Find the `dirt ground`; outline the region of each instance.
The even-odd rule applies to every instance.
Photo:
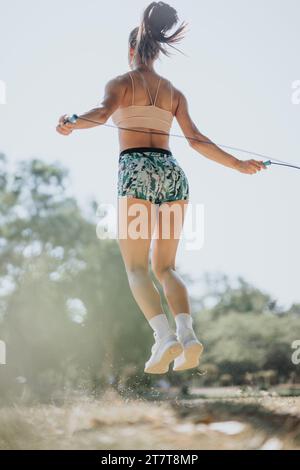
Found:
[[[229,398],[202,398],[183,400],[176,399],[161,401],[128,400],[120,398],[115,392],[109,392],[99,401],[86,398],[68,400],[63,406],[51,405],[40,405],[29,407],[21,406],[5,407],[0,409],[0,449],[81,449],[112,450],[145,449],[150,450],[237,449],[253,449],[280,450],[300,448],[300,397],[283,398],[270,396]]]

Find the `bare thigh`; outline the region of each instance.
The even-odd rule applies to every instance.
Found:
[[[163,204],[159,209],[157,222],[154,234],[152,257],[152,266],[157,278],[159,279],[164,270],[171,269],[175,270],[176,258],[177,251],[182,232],[183,226],[188,205],[188,201],[184,200],[185,201],[176,201]]]
[[[149,261],[149,254],[151,243],[157,220],[157,206],[148,201],[132,198],[120,198],[118,201],[118,239],[121,252],[126,268],[130,269],[139,267],[148,269]]]

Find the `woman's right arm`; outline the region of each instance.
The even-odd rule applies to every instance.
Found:
[[[78,121],[74,124],[65,121],[68,116],[67,114],[60,117],[58,126],[56,128],[57,132],[66,136],[71,134],[73,130],[86,129],[91,128],[105,124],[109,118],[120,105],[124,96],[128,82],[128,77],[124,74],[111,80],[106,84],[104,96],[101,105],[85,113],[80,115]]]
[[[195,150],[206,157],[218,163],[246,174],[254,174],[261,170],[266,168],[262,161],[252,160],[242,161],[230,154],[224,151],[215,144],[207,137],[200,132],[190,116],[188,104],[187,100],[183,93],[177,90],[178,96],[178,104],[176,112],[176,118],[190,146]]]

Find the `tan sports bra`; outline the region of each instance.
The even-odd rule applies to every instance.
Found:
[[[173,98],[173,89],[170,81],[170,95],[171,100],[170,111],[165,110],[156,106],[156,103],[161,80],[160,78],[154,102],[153,101],[149,88],[143,75],[139,72],[148,91],[151,103],[151,105],[146,105],[142,106],[134,105],[135,95],[135,89],[133,76],[129,72],[132,82],[132,105],[127,107],[119,108],[113,113],[112,118],[115,125],[122,128],[146,128],[163,131],[164,132],[169,133],[171,128],[174,116],[172,112]]]

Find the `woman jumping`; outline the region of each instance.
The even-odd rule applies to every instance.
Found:
[[[190,146],[202,155],[218,163],[243,173],[252,175],[265,168],[263,162],[255,160],[242,161],[224,151],[200,132],[190,116],[187,99],[181,91],[174,87],[171,81],[157,74],[153,65],[162,53],[169,56],[167,48],[183,38],[186,24],[182,23],[173,34],[166,35],[179,21],[176,10],[164,2],[152,2],[144,11],[141,25],[130,32],[128,58],[131,71],[110,80],[106,85],[104,98],[100,106],[78,117],[75,123],[68,122],[68,115],[61,116],[57,129],[59,133],[66,136],[78,129],[85,129],[105,124],[110,117],[119,128],[120,150],[118,176],[118,240],[130,287],[137,303],[154,331],[155,342],[149,359],[145,366],[145,373],[160,374],[166,373],[174,360],[174,371],[187,370],[198,366],[203,347],[194,332],[190,303],[186,286],[176,270],[175,260],[185,213],[189,200],[189,185],[186,175],[169,148],[169,133],[175,116]],[[169,306],[175,318],[176,334],[172,331],[162,305],[159,293],[151,279],[149,268],[150,252],[153,272],[162,287]],[[140,225],[147,225],[147,233],[140,237],[132,228],[137,206],[140,212]],[[167,237],[164,230],[164,213],[178,214],[169,220],[169,229]]]

